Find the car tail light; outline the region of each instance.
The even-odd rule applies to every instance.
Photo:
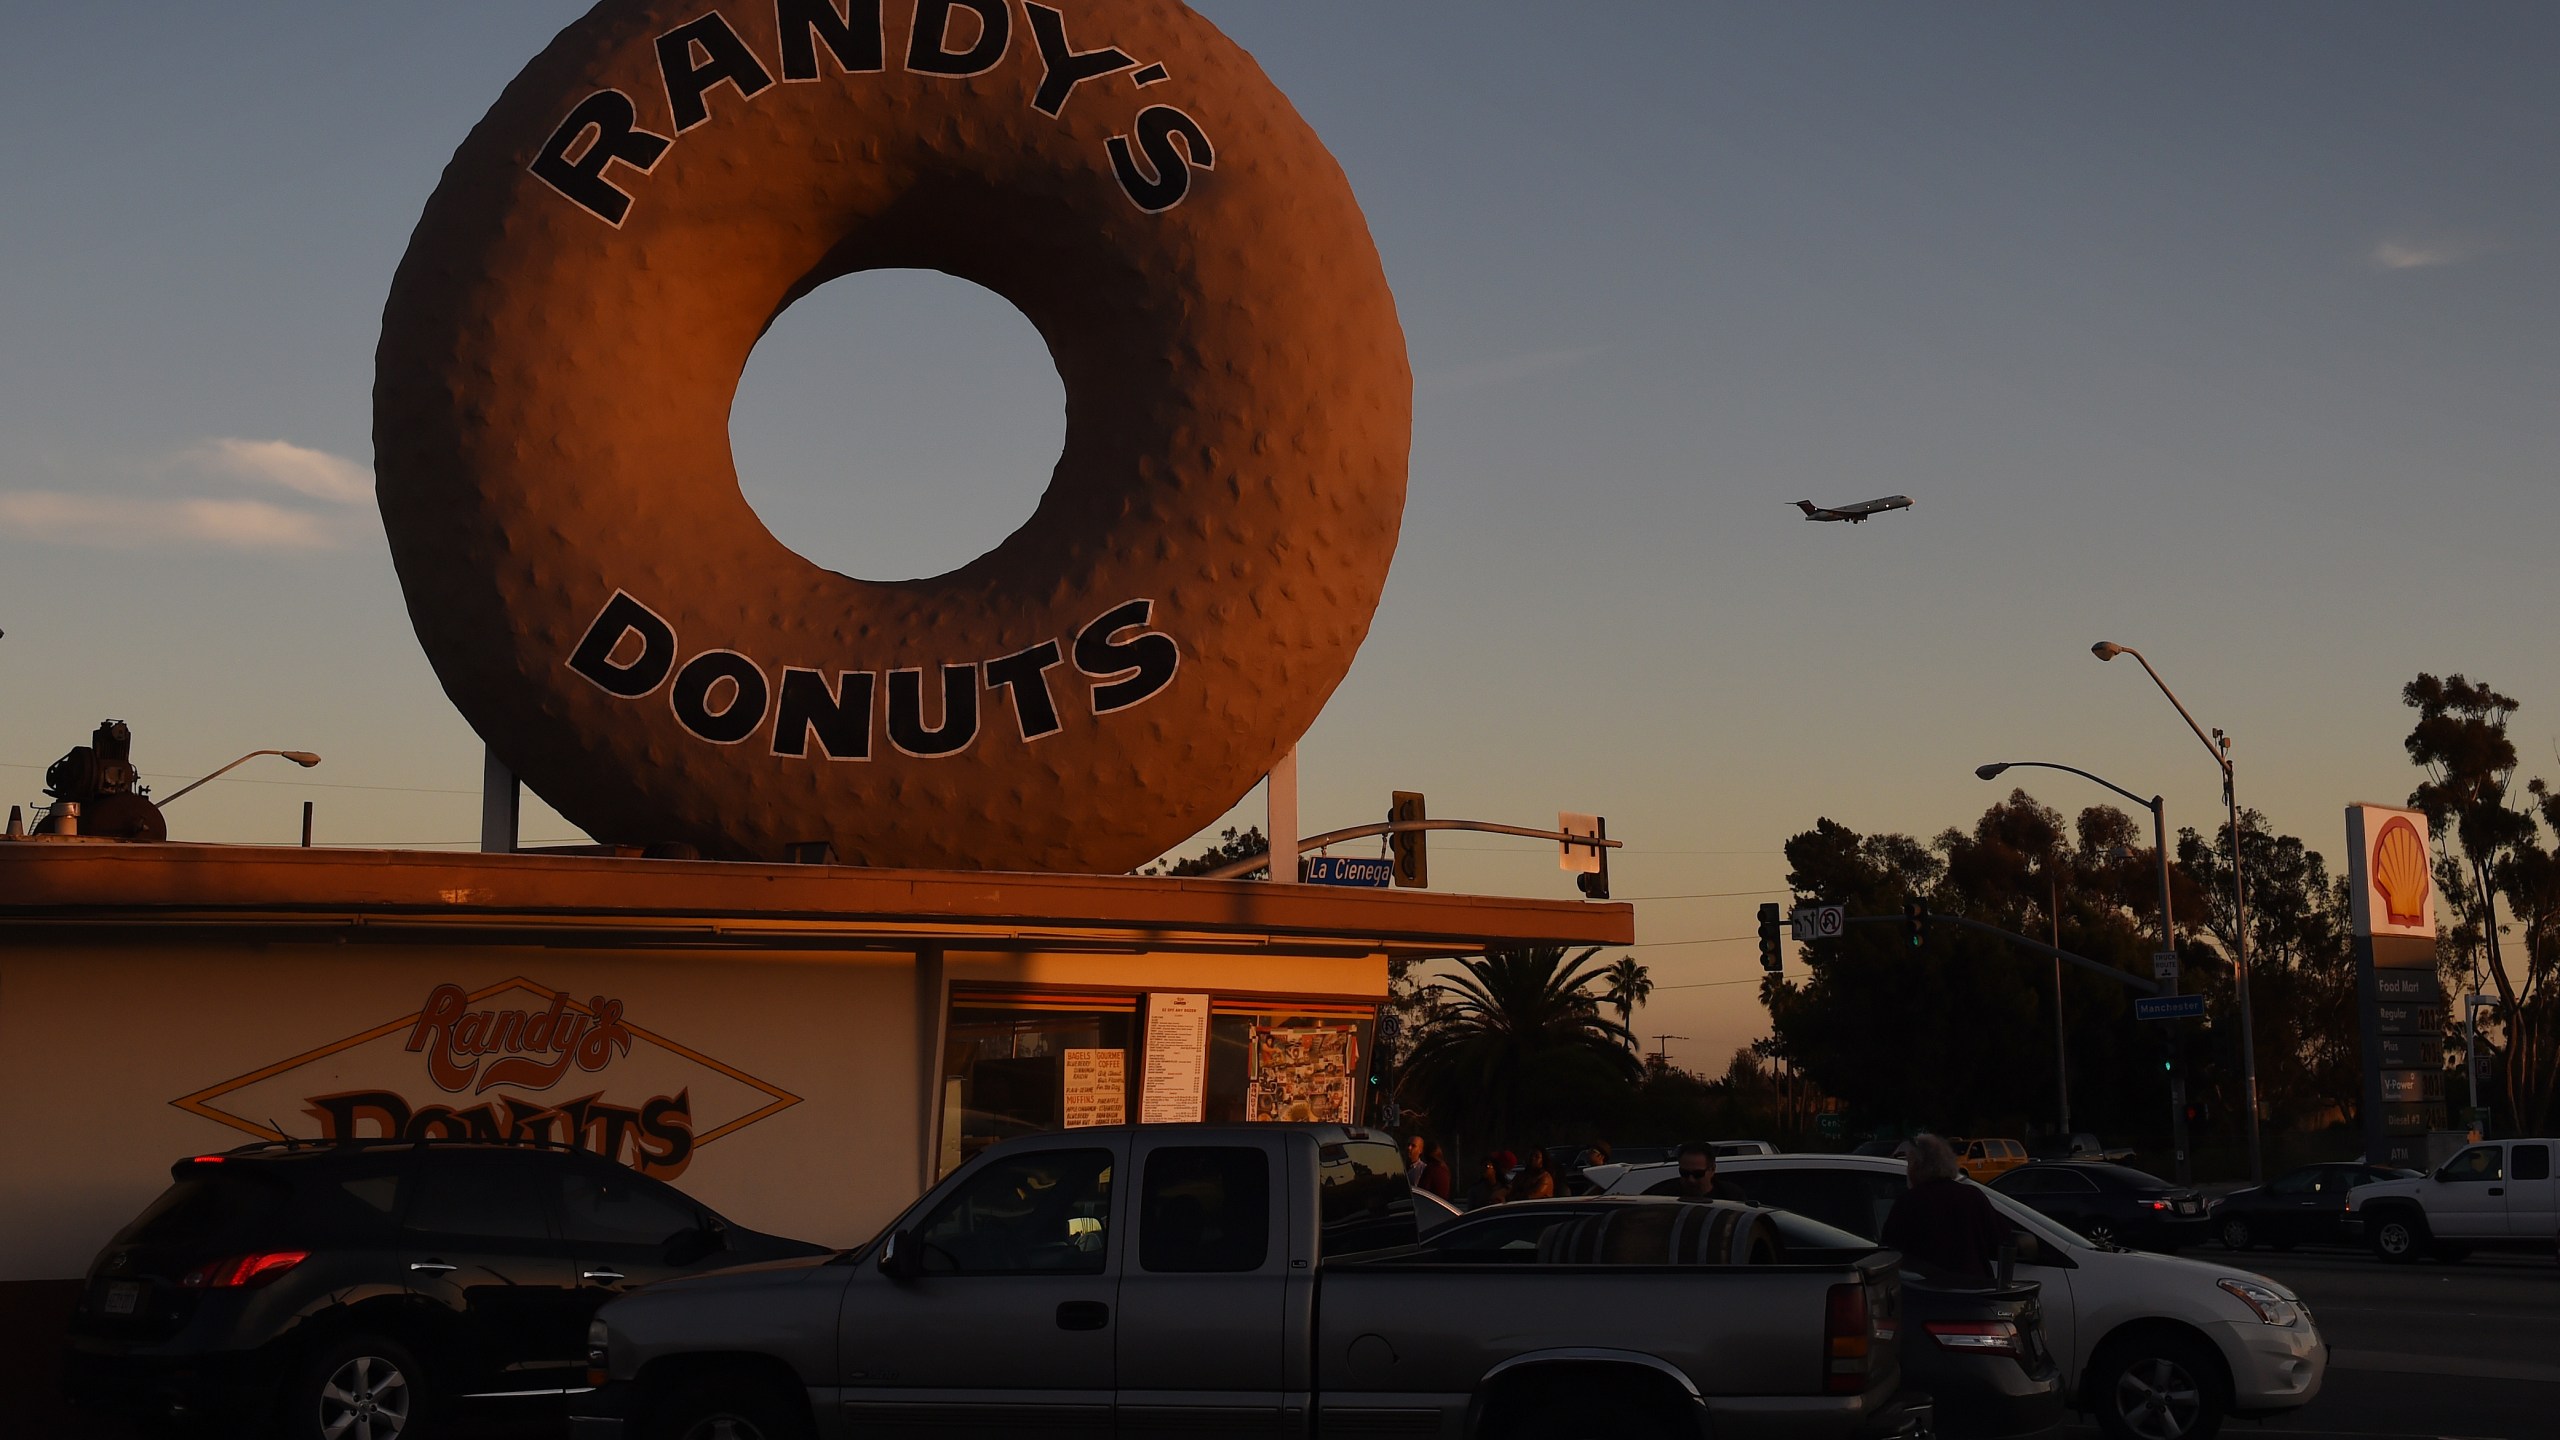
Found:
[[[182,1288],[254,1288],[270,1283],[305,1260],[309,1252],[299,1251],[246,1252],[213,1261],[187,1272],[179,1281]]]
[[[2171,1207],[2170,1202],[2163,1200],[2152,1200],[2146,1203],[2150,1209],[2156,1211],[2168,1211]]]
[[[1931,1321],[1924,1324],[1925,1331],[1943,1348],[1962,1352],[2002,1354],[2023,1358],[2024,1349],[2018,1326],[2007,1320],[1987,1321]]]
[[[1864,1286],[1856,1284],[1830,1286],[1826,1302],[1825,1331],[1827,1369],[1825,1387],[1827,1394],[1857,1394],[1865,1390],[1872,1342],[1870,1312]]]

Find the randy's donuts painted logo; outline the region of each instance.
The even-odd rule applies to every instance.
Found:
[[[527,167],[535,177],[596,218],[619,229],[635,201],[628,187],[647,178],[687,132],[712,120],[714,91],[727,88],[724,104],[750,103],[780,82],[786,85],[883,72],[891,57],[885,41],[881,0],[773,0],[774,52],[762,57],[718,9],[657,34],[653,42],[668,134],[643,127],[638,101],[620,89],[599,89],[575,103]],[[1125,133],[1110,134],[1102,149],[1123,194],[1142,211],[1155,214],[1181,203],[1191,188],[1192,170],[1214,170],[1215,150],[1200,122],[1174,105],[1150,104],[1137,109]],[[964,80],[996,69],[1013,49],[1015,37],[1010,0],[917,0],[899,66],[908,74]],[[1057,120],[1080,85],[1125,73],[1141,89],[1172,78],[1165,63],[1145,63],[1110,44],[1079,51],[1070,42],[1060,9],[1027,1],[1023,6],[1042,75],[1022,103],[1047,119]]]
[[[583,1000],[518,976],[471,992],[452,982],[432,985],[418,1011],[172,1101],[177,1107],[265,1140],[366,1138],[532,1140],[570,1145],[664,1177],[681,1174],[701,1147],[800,1102],[799,1097],[628,1020],[622,998],[598,995]]]

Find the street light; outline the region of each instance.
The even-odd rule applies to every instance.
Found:
[[[2011,768],[2047,768],[2074,774],[2099,785],[2149,810],[2154,821],[2158,874],[2162,954],[2175,955],[2169,860],[2165,839],[2165,805],[2158,794],[2147,799],[2083,769],[2051,762],[2000,762],[1977,767],[1975,773],[1980,780],[1992,780]],[[2185,1185],[2190,1177],[2189,1150],[2182,1081],[2172,1068],[2171,1108],[2177,1182]],[[2175,993],[2175,980],[2164,980],[2171,993]]]
[[[313,767],[321,763],[321,757],[313,752],[272,749],[262,749],[250,752],[154,802],[157,806],[162,807],[252,759],[269,755],[280,756],[303,768]]]
[[[2246,1100],[2246,1132],[2251,1183],[2261,1182],[2263,1176],[2248,949],[2248,930],[2241,836],[2239,831],[2230,737],[2218,728],[2207,735],[2139,650],[2103,640],[2092,645],[2092,654],[2103,662],[2124,654],[2134,657],[2204,745],[2221,771],[2232,852],[2234,917],[2234,964],[2242,1030],[2243,1081]]]

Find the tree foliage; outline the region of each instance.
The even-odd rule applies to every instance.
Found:
[[[1442,1134],[1486,1141],[1547,1135],[1554,1128],[1617,1102],[1642,1077],[1629,1030],[1602,1015],[1604,971],[1595,964],[1596,947],[1571,956],[1560,946],[1530,946],[1461,959],[1459,973],[1432,982],[1440,1004],[1434,1025],[1415,1039],[1404,1066],[1403,1089]]]
[[[1916,951],[1898,924],[1865,924],[1803,948],[1809,979],[1763,984],[1778,1052],[1851,1109],[1853,1121],[1904,1129],[1930,1124],[1964,1133],[2049,1131],[2058,1124],[2055,962],[1992,935],[1936,924]],[[2070,820],[2020,790],[1925,845],[1903,834],[1862,835],[1826,818],[1786,843],[1797,903],[1845,904],[1853,915],[1895,916],[1907,899],[2053,944],[2147,982],[2159,940],[2158,860],[2146,826],[2114,807],[2091,807]],[[2067,1035],[2073,1128],[2155,1136],[2169,1128],[2161,1061],[2173,1039],[2187,1046],[2192,1096],[2235,1124],[2239,1118],[2238,1026],[2227,943],[2217,944],[2215,847],[2184,831],[2171,868],[2171,904],[2187,986],[2208,995],[2208,1022],[2172,1030],[2133,1019],[2130,1001],[2139,990],[2077,967],[2061,966],[2059,994]],[[2351,1110],[2357,1096],[2353,972],[2344,947],[2343,891],[2298,838],[2270,835],[2255,812],[2244,817],[2242,847],[2265,907],[2251,914],[2261,1075],[2287,1077],[2268,1092],[2286,1120],[2314,1123]]]
[[[2517,790],[2518,753],[2507,731],[2520,702],[2459,674],[2440,677],[2422,672],[2403,688],[2402,701],[2419,716],[2404,743],[2411,761],[2427,775],[2408,800],[2428,814],[2435,832],[2442,941],[2460,987],[2493,986],[2500,1001],[2492,1044],[2512,1122],[2521,1133],[2541,1133],[2552,1116],[2560,1060],[2552,976],[2560,966],[2560,865],[2549,836],[2560,835],[2560,801],[2538,777]],[[2512,952],[2502,931],[2497,906],[2503,896],[2520,933]]]

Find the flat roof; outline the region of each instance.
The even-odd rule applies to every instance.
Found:
[[[1412,958],[1477,952],[1489,945],[1628,945],[1634,937],[1632,905],[1232,880],[662,860],[596,855],[504,854],[32,839],[0,844],[0,924],[71,934],[212,932],[304,936],[510,940],[758,948],[911,948],[1284,950],[1295,953],[1379,953]]]

